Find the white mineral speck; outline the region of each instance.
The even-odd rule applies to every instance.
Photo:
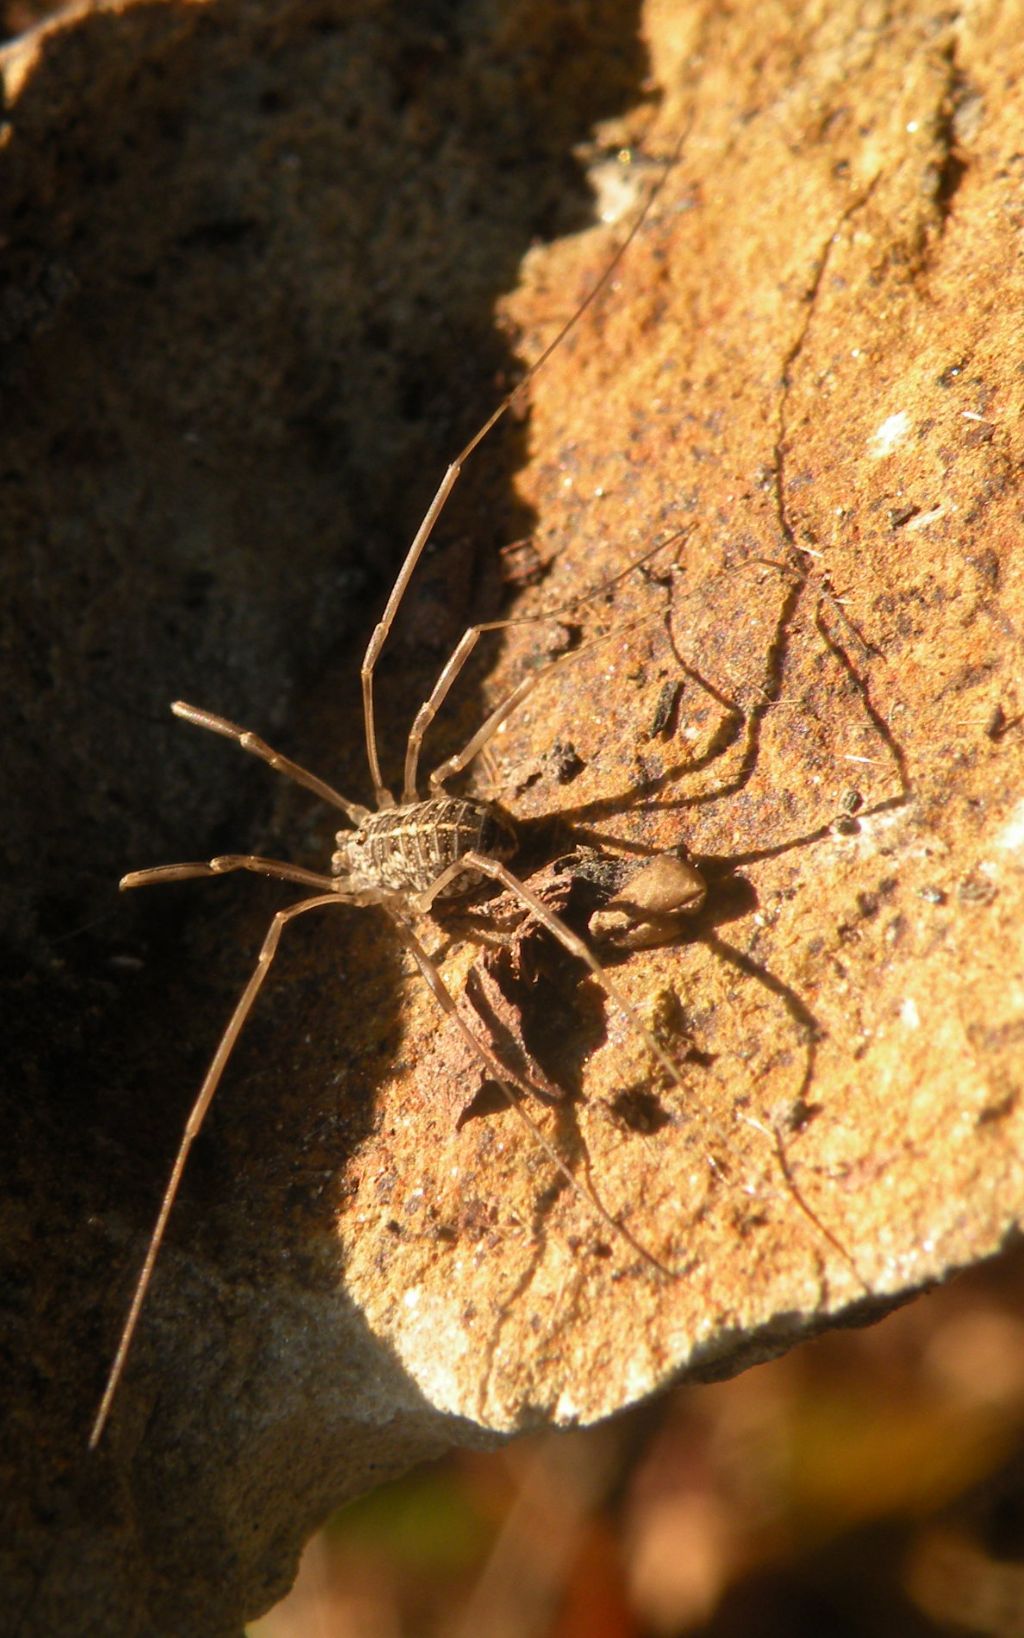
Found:
[[[886,418],[869,439],[869,452],[876,458],[881,458],[890,454],[905,439],[910,427],[910,418],[906,412],[898,412]]]
[[[1006,823],[995,836],[995,845],[1000,849],[1018,852],[1024,850],[1024,800],[1016,806]]]

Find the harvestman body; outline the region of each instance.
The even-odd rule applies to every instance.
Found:
[[[498,804],[447,793],[444,784],[466,767],[551,666],[527,675],[489,715],[464,747],[429,775],[430,796],[423,800],[418,793],[417,771],[423,736],[483,632],[558,616],[603,594],[669,542],[663,542],[585,596],[535,616],[476,625],[466,630],[413,721],[406,752],[402,801],[398,804],[382,780],[374,723],[373,682],[376,663],[427,540],[465,462],[596,297],[639,230],[666,178],[663,174],[599,282],[529,370],[450,465],[419,528],[367,648],[361,672],[367,754],[377,807],[375,811],[353,802],[248,731],[219,716],[179,701],[170,707],[176,716],[227,738],[342,812],[351,828],[338,831],[329,875],[253,855],[225,855],[206,862],[162,866],[127,874],[119,885],[128,888],[245,870],[314,888],[315,894],[275,913],[253,972],[226,1027],[189,1116],[165,1191],[90,1437],[91,1447],[99,1441],[116,1393],[188,1155],[245,1022],[272,963],[286,923],[309,911],[336,905],[379,906],[389,918],[442,1009],[449,1015],[557,1168],[600,1217],[661,1273],[671,1273],[580,1183],[522,1107],[513,1090],[531,1090],[466,1023],[411,924],[439,901],[461,895],[487,879],[509,890],[553,937],[589,968],[612,1001],[624,1013],[672,1081],[682,1086],[681,1070],[644,1025],[633,1006],[587,946],[547,904],[507,868],[518,847],[513,820]],[[678,908],[697,908],[705,895],[697,872],[680,865]],[[556,666],[576,660],[589,644],[552,663]]]

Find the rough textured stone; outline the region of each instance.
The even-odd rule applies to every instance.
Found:
[[[951,14],[782,4],[735,15],[663,2],[645,10],[646,64],[628,7],[419,9],[135,5],[86,13],[11,50],[2,183],[10,238],[4,369],[18,418],[5,440],[8,765],[9,1130],[19,1155],[4,1214],[11,1265],[4,1349],[13,1393],[10,1598],[25,1631],[229,1632],[282,1591],[302,1538],[334,1501],[446,1443],[603,1416],[687,1372],[730,1372],[828,1324],[863,1319],[1001,1246],[1020,1222],[1022,797],[1019,311],[1020,30],[993,5]],[[381,671],[382,744],[396,780],[403,727],[471,611],[494,612],[499,545],[530,533],[544,574],[516,575],[518,614],[566,600],[682,527],[673,574],[631,576],[576,623],[617,634],[546,680],[497,741],[479,780],[526,820],[524,871],[578,833],[630,853],[690,846],[710,888],[686,942],[617,959],[613,976],[682,1063],[683,1086],[667,1084],[633,1030],[569,962],[550,962],[544,1067],[574,1098],[536,1117],[611,1212],[680,1278],[660,1278],[571,1191],[507,1109],[455,1122],[461,1053],[376,914],[354,910],[296,927],[197,1147],[105,1447],[86,1462],[84,1437],[184,1113],[279,893],[252,881],[157,890],[122,904],[108,890],[122,869],[247,845],[315,865],[329,855],[331,824],[227,747],[163,716],[175,694],[246,721],[360,800],[366,793],[355,673],[365,626],[441,470],[520,358],[532,358],[593,282],[623,227],[589,229],[579,164],[565,157],[596,125],[606,151],[633,140],[663,158],[687,128],[686,148],[621,270],[460,485]],[[564,647],[564,627],[518,626],[474,668],[433,745],[450,751],[528,664]],[[475,948],[433,932],[451,990],[459,993]],[[637,176],[608,160],[596,174],[614,211]],[[556,741],[583,765],[561,783]]]

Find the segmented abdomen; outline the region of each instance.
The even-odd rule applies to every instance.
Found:
[[[508,819],[491,805],[459,797],[442,797],[382,810],[365,819],[348,843],[350,861],[357,862],[360,873],[388,892],[422,891],[430,887],[448,866],[472,851],[498,859],[508,859],[516,852],[517,839]],[[459,874],[439,897],[462,895],[481,880],[480,873],[468,870]]]

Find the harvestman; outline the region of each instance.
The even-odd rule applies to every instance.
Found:
[[[170,707],[176,716],[227,738],[343,813],[352,829],[338,831],[330,875],[251,855],[230,855],[199,862],[155,867],[127,874],[119,885],[129,888],[246,870],[315,889],[315,894],[275,913],[250,977],[223,1034],[186,1123],[90,1435],[91,1448],[99,1441],[120,1381],[188,1155],[245,1022],[272,963],[285,925],[308,911],[338,905],[379,906],[388,917],[443,1011],[449,1015],[559,1171],[605,1222],[661,1273],[669,1273],[571,1172],[512,1092],[531,1089],[467,1024],[411,925],[439,900],[465,894],[486,878],[503,886],[567,950],[587,966],[615,1005],[624,1013],[671,1080],[682,1087],[682,1074],[589,948],[542,899],[506,867],[518,847],[513,822],[497,803],[446,794],[445,783],[466,767],[541,678],[558,665],[576,660],[591,643],[526,676],[488,716],[461,751],[448,758],[428,777],[430,796],[421,800],[416,780],[423,736],[483,632],[555,617],[603,594],[670,542],[664,541],[589,593],[536,615],[475,625],[467,629],[442,669],[428,699],[417,712],[407,742],[401,803],[383,783],[376,740],[373,695],[374,668],[426,543],[466,460],[540,369],[604,287],[645,220],[674,163],[674,154],[628,233],[588,296],[449,466],[415,536],[366,651],[361,670],[366,749],[377,810],[355,803],[253,734],[222,717],[177,700]],[[705,891],[698,874],[683,865],[679,879],[679,908],[698,908]]]

